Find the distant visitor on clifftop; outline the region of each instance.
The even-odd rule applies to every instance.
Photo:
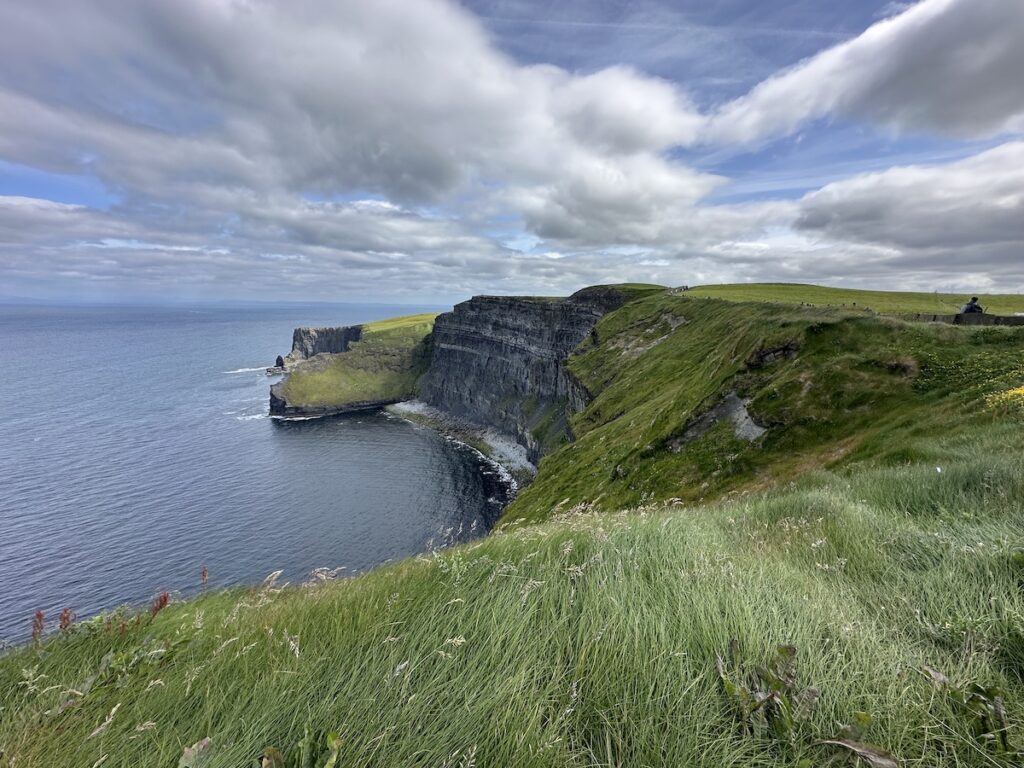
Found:
[[[961,314],[965,314],[984,313],[984,309],[978,302],[978,297],[972,297],[969,302],[962,307],[960,311]]]

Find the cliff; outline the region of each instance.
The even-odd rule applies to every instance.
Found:
[[[359,341],[362,335],[363,325],[337,327],[301,327],[294,330],[291,350],[285,359],[286,366],[293,365],[302,360],[308,359],[320,354],[339,354],[348,351],[351,343]]]
[[[457,305],[453,311],[439,315],[434,323],[432,363],[420,383],[420,399],[454,415],[510,433],[527,449],[532,462],[570,436],[566,420],[570,412],[582,410],[590,398],[585,388],[569,373],[564,364],[571,352],[591,334],[599,319],[648,288],[644,287],[599,286],[588,288],[563,299],[550,298],[478,296]]]
[[[375,408],[416,397],[416,383],[426,368],[429,360],[429,337],[434,316],[426,314],[398,318],[356,326],[333,328],[297,328],[293,335],[293,348],[286,361],[288,376],[270,388],[270,413],[275,416],[290,417],[331,415]]]

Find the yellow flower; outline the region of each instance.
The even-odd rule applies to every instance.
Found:
[[[1015,388],[992,394],[986,397],[986,404],[989,408],[996,409],[1002,408],[1013,409],[1024,409],[1024,386],[1020,386]]]

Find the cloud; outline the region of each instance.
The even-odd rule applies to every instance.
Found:
[[[923,0],[898,15],[878,22],[854,39],[824,51],[761,83],[745,96],[723,106],[708,125],[707,139],[718,143],[748,143],[791,133],[804,123],[827,115],[867,120],[901,131],[945,134],[960,138],[982,138],[1024,129],[1024,45],[1024,4],[1015,0]]]
[[[912,280],[919,285],[954,279],[960,286],[998,284],[1019,289],[1024,286],[1024,142],[1011,142],[960,161],[941,165],[897,167],[884,172],[865,174],[830,184],[802,198],[793,228],[813,242],[825,243],[838,254],[853,248],[875,255],[852,264],[840,262],[843,274],[863,274],[878,280]]]
[[[862,241],[912,249],[931,247],[961,248],[979,245],[1014,244],[1020,257],[1024,257],[1024,142],[1011,142],[960,161],[944,165],[899,167],[879,173],[866,174],[830,184],[802,199],[796,226],[800,229],[822,233],[836,239]]]
[[[677,86],[620,65],[581,75],[550,66],[521,66],[496,50],[478,20],[446,0],[376,0],[370,3],[317,0],[181,0],[172,4],[149,2],[42,0],[31,5],[4,4],[0,15],[0,158],[51,172],[94,175],[123,199],[114,215],[92,220],[142,229],[138,242],[230,243],[231,254],[300,250],[307,261],[259,258],[245,269],[281,269],[283,290],[301,274],[328,281],[342,269],[367,269],[376,259],[383,277],[396,282],[395,262],[403,259],[409,273],[449,294],[484,279],[499,281],[516,271],[506,264],[512,253],[476,232],[489,230],[495,217],[577,245],[658,239],[659,219],[677,218],[720,181],[667,158],[666,149],[696,140],[704,119]],[[461,264],[459,282],[420,274],[428,260],[442,274]],[[370,196],[398,206],[385,211],[346,203]],[[152,276],[146,253],[122,249]],[[51,211],[59,228],[74,218]],[[212,269],[204,259],[193,263],[196,269]]]
[[[516,62],[497,49],[478,19],[448,0],[179,0],[175,2],[40,0],[0,5],[0,159],[45,171],[98,178],[117,201],[106,211],[23,197],[0,198],[0,279],[29,293],[45,293],[48,285],[79,293],[165,295],[282,298],[456,299],[472,292],[565,293],[588,283],[641,279],[672,284],[745,279],[873,280],[898,273],[923,284],[961,269],[953,249],[970,249],[977,275],[1001,272],[1024,284],[1008,260],[1021,237],[1016,229],[1019,148],[943,167],[902,168],[833,184],[806,198],[714,206],[706,200],[729,180],[697,165],[702,141],[747,142],[787,132],[822,115],[851,116],[905,129],[981,136],[1014,128],[1022,117],[1020,2],[927,0],[759,86],[712,117],[713,132],[681,86],[618,64],[587,72]]]
[[[694,139],[701,119],[675,87],[620,66],[579,77],[553,67],[522,67],[494,50],[479,22],[453,4],[436,0],[359,2],[202,0],[132,5],[106,0],[84,6],[72,0],[48,0],[29,7],[6,6],[0,13],[3,36],[3,155],[65,172],[86,167],[112,185],[147,197],[165,198],[212,188],[328,195],[362,189],[407,202],[437,203],[477,182],[523,185],[542,184],[602,161],[613,168],[641,157],[665,175],[678,170],[659,154],[664,148]],[[682,183],[697,175],[678,168]]]

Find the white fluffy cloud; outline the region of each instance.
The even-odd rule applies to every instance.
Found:
[[[588,187],[595,165],[627,179],[638,163],[673,181],[668,191],[696,196],[706,185],[698,175],[662,159],[660,150],[695,138],[701,119],[675,87],[618,66],[583,77],[551,67],[520,67],[495,50],[477,21],[453,4],[436,0],[377,0],[373,2],[188,0],[173,3],[45,0],[30,7],[7,4],[0,12],[0,64],[5,72],[1,151],[6,156],[66,172],[87,167],[109,183],[155,199],[219,189],[330,195],[360,190],[412,202],[438,202],[480,183],[542,188],[556,178]]]
[[[724,143],[750,142],[790,133],[806,121],[827,116],[867,119],[904,132],[910,131],[978,138],[1024,129],[1024,3],[1019,0],[923,0],[894,17],[884,19],[850,41],[824,51],[758,85],[749,94],[724,106],[708,125],[707,140]]]
[[[362,297],[448,300],[473,292],[564,292],[594,282],[640,279],[670,283],[747,279],[875,280],[898,273],[905,284],[923,285],[961,269],[960,253],[971,252],[973,281],[1005,276],[1007,286],[1024,286],[1024,275],[1011,262],[1021,243],[1022,146],[1017,142],[947,167],[903,168],[833,184],[805,198],[724,206],[706,202],[729,179],[677,159],[682,146],[695,158],[709,139],[739,145],[790,132],[805,121],[832,114],[907,130],[984,137],[1024,127],[1024,3],[1017,0],[926,0],[774,78],[709,116],[701,114],[678,85],[614,64],[593,73],[519,63],[497,50],[478,20],[450,0],[140,0],[38,0],[0,4],[0,160],[47,172],[97,177],[118,200],[108,211],[17,197],[0,198],[0,279],[17,289],[45,295],[48,282],[67,291],[162,295],[170,284],[185,295],[309,298]]]
[[[1011,142],[961,161],[939,166],[898,167],[879,173],[866,174],[831,184],[803,198],[797,224],[801,230],[818,232],[836,239],[869,242],[905,249],[986,247],[1008,244],[1020,260],[1024,262],[1024,142]]]

